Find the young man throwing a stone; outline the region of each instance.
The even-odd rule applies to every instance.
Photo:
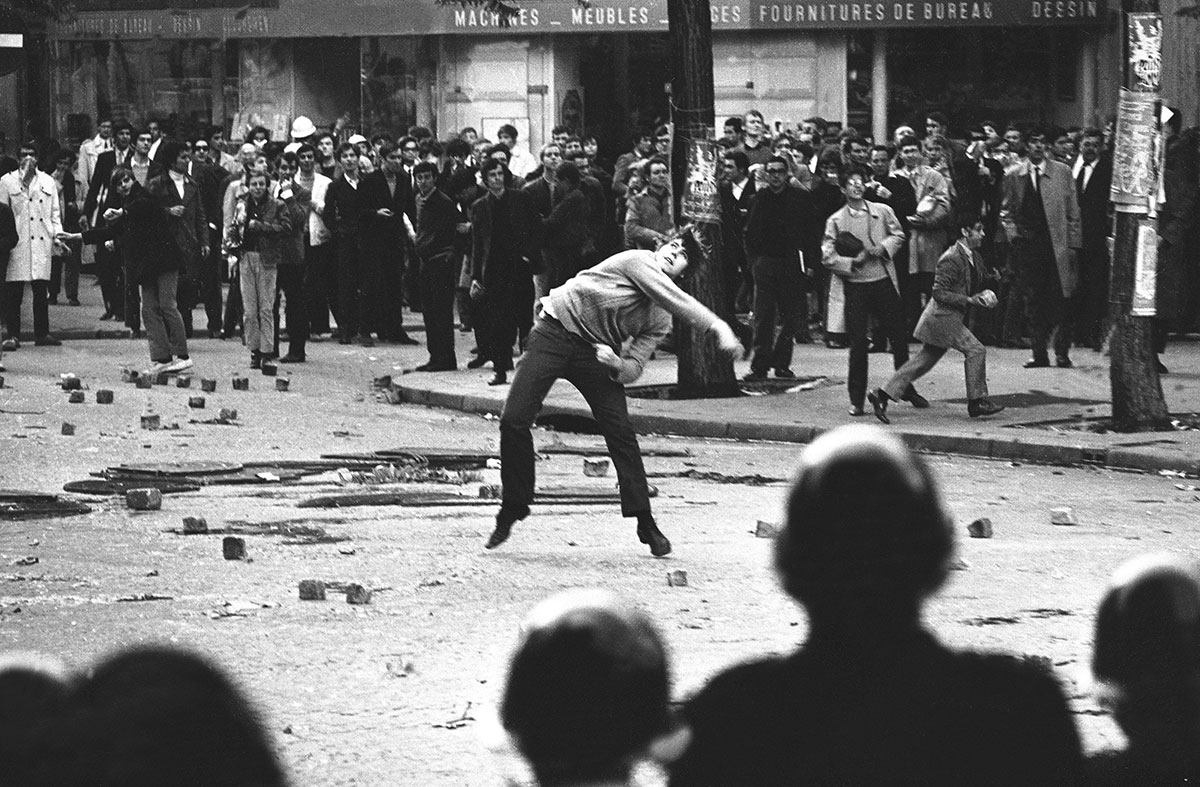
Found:
[[[660,531],[651,512],[646,476],[636,436],[628,418],[624,386],[638,378],[655,347],[671,330],[673,316],[714,335],[720,349],[732,355],[740,350],[740,343],[730,326],[675,284],[689,266],[685,243],[695,244],[687,229],[655,251],[635,250],[624,251],[580,273],[542,299],[543,310],[528,339],[527,349],[518,367],[501,416],[501,474],[504,498],[486,549],[496,548],[508,538],[514,523],[527,517],[535,488],[534,451],[531,428],[549,390],[560,377],[569,381],[582,393],[602,431],[617,473],[623,517],[637,517],[637,534],[656,557],[670,553],[672,544]]]

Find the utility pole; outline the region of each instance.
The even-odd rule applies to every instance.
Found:
[[[1155,269],[1158,243],[1156,214],[1161,170],[1160,89],[1163,36],[1159,0],[1126,0],[1124,17],[1126,33],[1124,88],[1121,92],[1114,150],[1114,177],[1111,196],[1116,209],[1115,234],[1110,289],[1110,314],[1114,328],[1111,343],[1110,379],[1114,429],[1118,431],[1149,431],[1169,427],[1169,417],[1154,359],[1154,331]]]
[[[682,212],[687,217],[689,204],[693,210],[694,233],[703,252],[703,259],[690,259],[686,288],[703,304],[729,322],[736,318],[726,310],[719,200],[715,191],[717,158],[711,136],[715,120],[711,13],[709,0],[668,0],[671,75],[676,131],[672,156],[673,194],[694,197],[685,200]],[[686,327],[677,332],[677,386],[682,397],[689,398],[736,396],[739,391],[731,359],[717,349],[714,339]],[[702,183],[696,188],[698,174],[703,176]]]

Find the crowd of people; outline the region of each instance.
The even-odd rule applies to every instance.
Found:
[[[63,290],[68,304],[77,304],[80,261],[95,265],[108,319],[123,320],[134,336],[148,335],[152,364],[173,371],[188,369],[193,309],[203,308],[209,338],[243,338],[252,366],[279,354],[281,299],[288,345],[281,362],[305,363],[309,337],[335,336],[340,343],[417,343],[404,329],[403,310],[423,313],[429,357],[419,371],[455,370],[454,329],[476,332],[471,368],[493,365],[492,385],[507,384],[514,350],[522,351],[542,297],[574,275],[625,249],[657,249],[677,228],[671,181],[672,127],[636,132],[629,150],[611,160],[591,134],[559,125],[534,157],[507,124],[489,141],[470,128],[442,141],[421,126],[401,134],[345,135],[298,116],[284,141],[260,127],[249,131],[233,156],[222,128],[179,142],[154,120],[139,128],[105,119],[79,146],[22,144],[19,159],[0,159],[0,199],[18,218],[14,226],[0,207],[0,253],[9,252],[2,307],[7,349],[19,348],[24,282],[32,284],[35,344],[56,344],[47,310]],[[852,415],[863,415],[867,399],[928,404],[911,385],[948,348],[966,353],[972,417],[999,411],[986,395],[985,345],[1031,348],[1029,367],[1072,367],[1071,346],[1102,347],[1108,331],[1111,129],[1007,125],[986,121],[968,131],[935,110],[926,114],[923,129],[900,125],[888,140],[875,140],[817,117],[772,132],[756,109],[724,122],[720,174],[725,299],[720,315],[736,329],[752,359],[748,380],[792,376],[793,343],[818,341],[849,352],[848,391]],[[1179,130],[1176,117],[1167,132],[1166,203],[1160,220],[1159,349],[1170,332],[1194,329],[1200,306],[1200,272],[1188,252],[1198,240],[1200,129]],[[866,380],[867,353],[890,351],[899,371],[914,339],[924,346],[900,382],[871,389]],[[963,323],[930,329],[929,310]],[[939,261],[949,253],[957,262],[940,278]]]
[[[725,668],[681,704],[673,703],[669,648],[649,615],[608,592],[570,589],[537,604],[521,627],[498,703],[499,747],[519,753],[540,787],[628,786],[638,765],[651,760],[666,769],[671,787],[807,785],[1005,785],[1174,787],[1200,779],[1200,567],[1177,555],[1144,555],[1119,566],[1097,610],[1092,656],[1096,694],[1126,735],[1126,747],[1085,755],[1063,690],[1051,671],[1034,659],[947,647],[922,621],[922,606],[945,582],[955,549],[954,530],[930,468],[896,437],[875,427],[854,425],[827,432],[805,449],[785,505],[785,524],[775,543],[775,570],[783,589],[805,609],[809,622],[806,640],[791,654],[760,657]],[[12,787],[88,787],[173,785],[269,787],[288,783],[256,712],[218,668],[188,652],[141,645],[74,676],[42,658],[0,659],[0,762]]]

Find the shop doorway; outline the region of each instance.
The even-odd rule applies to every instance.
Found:
[[[652,133],[654,124],[664,122],[669,116],[669,102],[664,87],[668,80],[668,53],[669,39],[666,34],[605,34],[579,38],[581,79],[586,131],[597,136],[601,157],[611,165],[619,155],[629,150],[631,136],[635,130],[647,129]]]

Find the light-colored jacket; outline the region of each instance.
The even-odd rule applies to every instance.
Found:
[[[1072,298],[1078,283],[1078,260],[1071,252],[1082,247],[1082,234],[1081,221],[1074,180],[1069,165],[1046,158],[1044,173],[1038,183],[1064,297]],[[1021,209],[1029,179],[1031,164],[1026,159],[1007,172],[1004,178],[1000,213],[1000,221],[1010,242],[1026,236],[1026,230],[1020,225]]]
[[[827,218],[822,246],[822,264],[836,274],[830,277],[826,330],[832,333],[845,333],[845,328],[843,276],[850,275],[854,258],[839,256],[835,248],[835,242],[838,235],[849,222],[848,206],[844,206]],[[882,203],[866,202],[870,238],[859,238],[868,246],[875,237],[881,239],[876,245],[880,246],[887,252],[889,259],[884,265],[895,289],[899,292],[897,274],[892,260],[904,245],[906,237],[899,221],[890,207]]]
[[[950,186],[945,177],[936,170],[921,164],[912,174],[903,169],[896,171],[897,176],[907,177],[913,185],[918,205],[921,206],[923,200],[934,203],[932,213],[922,215],[927,226],[921,227],[912,226],[909,241],[909,273],[933,273],[941,255],[949,245],[948,225],[951,220],[951,209]]]
[[[324,209],[326,193],[333,180],[315,171],[311,194],[311,200],[308,217],[308,226],[309,244],[313,246],[319,246],[328,242],[332,236],[324,222],[322,216]],[[296,181],[297,185],[302,185],[297,177]]]
[[[78,156],[77,171],[78,180],[84,190],[88,188],[95,170],[97,160],[102,151],[114,149],[111,137],[106,143],[98,134],[96,137],[85,140],[80,144]]]
[[[53,246],[57,234],[62,231],[60,204],[56,182],[49,174],[38,171],[27,188],[23,184],[20,169],[9,173],[0,178],[0,200],[12,208],[18,232],[18,243],[9,256],[6,279],[11,282],[48,281],[51,277]]]
[[[982,263],[977,254],[959,241],[947,250],[938,261],[931,297],[920,317],[912,335],[920,341],[939,347],[952,347],[961,338],[966,316],[971,306],[969,299],[978,289],[983,277]]]

